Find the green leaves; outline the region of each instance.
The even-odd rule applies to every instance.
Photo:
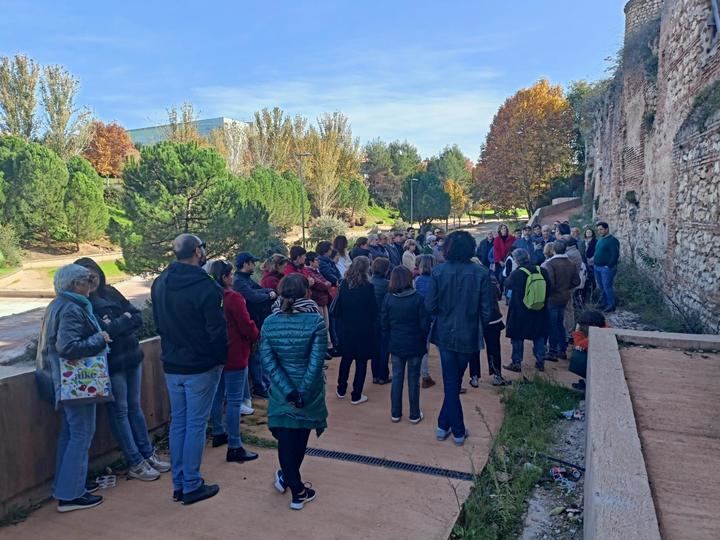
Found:
[[[412,219],[417,222],[428,222],[434,219],[446,219],[450,213],[450,198],[443,188],[443,183],[441,179],[435,172],[428,170],[415,175],[416,181],[412,182],[412,192],[411,191],[411,179],[407,179],[403,185],[402,196],[399,205],[400,213],[405,220],[410,220],[410,202],[412,193]]]

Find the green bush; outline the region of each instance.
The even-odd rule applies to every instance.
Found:
[[[0,267],[14,267],[20,265],[22,254],[17,236],[14,229],[11,225],[2,225],[0,228]]]
[[[138,338],[141,340],[154,337],[158,335],[153,316],[152,309],[152,304],[150,300],[146,300],[145,304],[141,309],[141,314],[143,323],[141,328],[138,331]]]
[[[347,231],[347,225],[342,221],[336,218],[328,216],[323,216],[315,219],[310,226],[310,233],[309,238],[311,243],[314,244],[323,240],[332,241],[337,235],[345,235]]]
[[[393,223],[391,229],[394,231],[401,231],[405,232],[406,230],[410,225],[409,223],[401,219],[396,219]]]

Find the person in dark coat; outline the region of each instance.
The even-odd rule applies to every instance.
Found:
[[[545,343],[549,333],[549,320],[547,306],[547,298],[550,293],[550,281],[547,272],[542,268],[530,264],[530,256],[525,250],[519,249],[514,251],[512,255],[518,266],[510,275],[506,283],[506,288],[510,293],[510,301],[507,319],[506,337],[511,339],[512,349],[511,363],[504,368],[516,372],[520,372],[524,351],[524,340],[533,340],[533,352],[536,362],[536,368],[540,371],[544,371]],[[546,283],[546,302],[541,310],[529,310],[524,303],[525,287],[528,277],[527,272],[534,273],[540,271]]]
[[[226,322],[223,310],[223,291],[201,267],[207,262],[204,243],[193,234],[182,234],[173,241],[173,250],[177,259],[156,278],[151,289],[153,315],[156,327],[161,338],[161,354],[171,408],[170,447],[174,491],[173,499],[187,505],[215,496],[220,491],[217,484],[206,484],[200,472],[200,468],[205,441],[205,431],[213,400],[227,356],[228,344]]]
[[[391,382],[388,364],[389,360],[388,343],[388,335],[381,329],[379,316],[376,325],[376,334],[378,338],[376,343],[376,347],[371,360],[371,369],[373,380],[373,384],[387,384]],[[372,276],[369,282],[373,285],[378,309],[380,312],[388,292],[389,281],[387,277],[390,265],[390,261],[386,258],[380,257],[372,261]]]
[[[370,260],[366,257],[360,256],[353,260],[339,289],[335,312],[340,322],[340,336],[342,356],[339,371],[336,395],[340,400],[346,397],[350,367],[355,360],[355,372],[351,396],[352,404],[357,405],[365,402],[369,399],[362,393],[367,369],[367,362],[371,357],[376,346],[376,321],[379,311],[373,286],[369,281]]]
[[[261,287],[252,278],[256,263],[259,259],[248,252],[241,252],[236,256],[235,263],[236,269],[233,284],[233,289],[243,295],[246,301],[248,310],[259,331],[265,319],[271,313],[272,303],[278,296],[273,289]],[[252,384],[252,394],[263,399],[267,399],[270,379],[264,374],[261,361],[257,349],[250,355],[249,368],[249,378]]]
[[[354,246],[350,253],[350,258],[354,259],[359,256],[364,256],[372,260],[372,255],[369,248],[368,237],[359,237],[356,241]]]
[[[53,284],[57,296],[46,308],[38,341],[37,360],[38,382],[46,382],[39,389],[43,398],[51,402],[61,413],[52,495],[58,502],[57,511],[65,512],[92,508],[102,503],[104,497],[91,494],[85,489],[88,467],[88,452],[94,435],[97,403],[93,401],[76,403],[72,401],[60,402],[62,360],[79,360],[90,356],[106,355],[107,344],[111,339],[108,333],[102,330],[94,314],[88,296],[92,284],[88,269],[75,264],[60,267],[54,277]]]
[[[331,255],[333,251],[332,244],[327,241],[320,241],[316,247],[316,251],[319,257],[319,272],[331,285],[334,291],[333,296],[336,294],[342,277]],[[340,355],[339,348],[339,339],[336,318],[328,312],[328,321],[327,325],[330,338],[331,348],[327,351],[332,357],[336,357]]]
[[[490,252],[493,248],[494,240],[494,235],[492,231],[488,231],[485,238],[479,242],[476,254],[482,265],[489,269],[491,264],[489,258]]]
[[[389,255],[386,247],[378,242],[380,238],[378,234],[368,234],[368,245],[367,247],[370,252],[371,258],[373,260],[379,257],[383,257],[389,260]]]
[[[435,264],[435,258],[429,254],[419,255],[416,260],[417,270],[417,275],[414,281],[414,286],[419,295],[424,299],[427,295],[432,277],[431,278],[432,269]],[[429,356],[427,352],[422,356],[421,369],[421,387],[425,389],[433,386],[436,384],[431,376],[429,368]],[[425,340],[429,342],[429,333]]]
[[[432,279],[425,301],[430,314],[437,317],[432,329],[430,341],[440,349],[444,391],[444,398],[438,421],[436,436],[438,440],[445,440],[452,434],[455,444],[462,445],[469,434],[464,424],[462,407],[459,396],[463,377],[471,358],[483,348],[483,325],[489,322],[491,314],[491,302],[488,269],[472,262],[476,247],[475,240],[467,231],[455,231],[447,237],[445,249],[446,263],[436,266],[432,272]]]
[[[424,305],[424,299],[413,287],[413,275],[407,268],[399,266],[392,270],[389,288],[389,292],[384,301],[381,314],[383,334],[389,337],[388,349],[391,355],[393,370],[391,393],[391,422],[400,422],[402,415],[403,384],[407,365],[408,394],[410,411],[409,421],[415,425],[423,419],[423,414],[420,409],[420,375],[422,358],[427,352],[426,340],[430,327],[430,317]]]
[[[107,405],[111,430],[129,465],[128,476],[139,480],[150,481],[158,479],[160,474],[170,471],[170,463],[162,460],[157,456],[149,437],[145,417],[141,407],[141,393],[143,352],[140,347],[137,332],[142,326],[142,318],[139,310],[133,305],[115,288],[107,284],[105,275],[100,267],[93,259],[84,257],[74,263],[89,269],[91,280],[90,301],[101,328],[107,332],[112,340],[109,346],[108,364],[114,400]]]

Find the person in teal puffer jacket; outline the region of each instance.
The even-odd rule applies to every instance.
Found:
[[[283,494],[290,487],[292,494],[291,509],[300,510],[308,502],[315,498],[315,491],[303,483],[299,470],[304,457],[311,430],[315,429],[319,437],[327,426],[327,410],[325,402],[325,386],[324,365],[327,349],[327,333],[324,320],[316,304],[311,299],[308,281],[302,274],[294,273],[283,278],[278,287],[279,297],[273,307],[273,313],[264,322],[261,333],[260,354],[263,366],[271,381],[271,388],[268,409],[268,427],[278,442],[278,456],[281,469],[275,473],[275,488]]]

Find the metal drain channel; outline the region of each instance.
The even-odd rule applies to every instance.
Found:
[[[467,481],[474,481],[474,475],[470,473],[435,467],[415,464],[375,457],[316,448],[307,448],[305,454],[308,456],[319,457],[369,465],[423,474]]]

